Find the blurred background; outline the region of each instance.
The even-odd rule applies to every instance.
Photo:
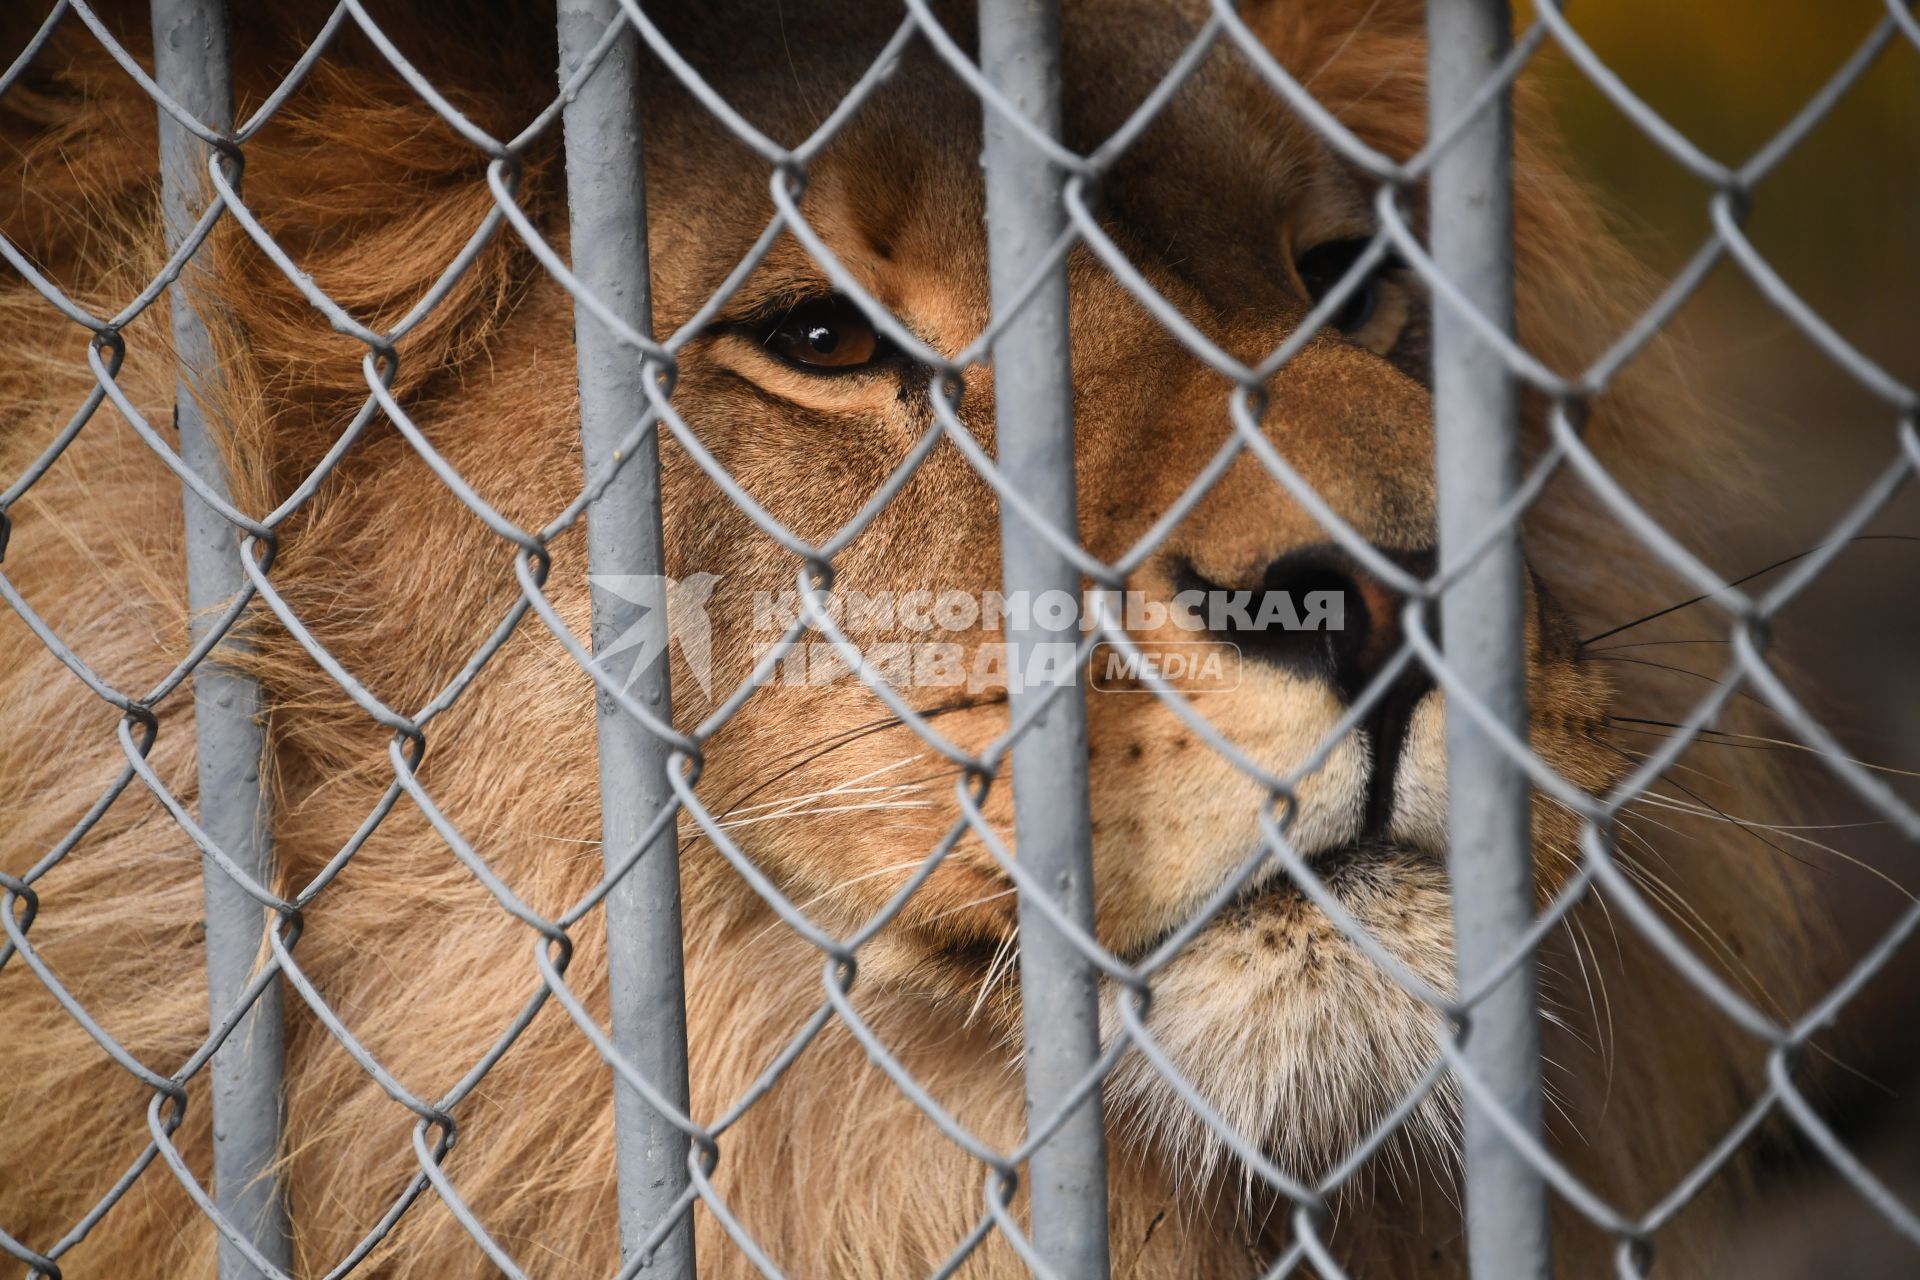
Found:
[[[1756,246],[1794,290],[1848,341],[1910,386],[1920,374],[1920,50],[1898,36],[1817,128],[1756,188],[1746,228]],[[1735,577],[1812,548],[1898,453],[1896,414],[1834,363],[1727,261],[1675,319],[1704,397],[1748,426],[1769,499],[1728,530],[1714,558],[1722,573]],[[1568,18],[1632,90],[1717,161],[1739,165],[1781,130],[1887,16],[1879,0],[1613,0],[1568,5]],[[1920,487],[1909,486],[1781,618],[1775,648],[1799,668],[1792,684],[1857,758],[1873,765],[1912,804],[1920,762]],[[1846,1067],[1820,1104],[1842,1137],[1911,1207],[1920,1201],[1920,944],[1917,940],[1848,1009],[1826,1044]],[[1709,234],[1709,190],[1647,138],[1551,43],[1537,67],[1578,169],[1604,196],[1622,238],[1665,277],[1674,274]],[[1810,1145],[1777,1164],[1767,1204],[1747,1233],[1747,1246],[1715,1274],[1777,1278],[1819,1275],[1863,1280],[1920,1274],[1910,1249]],[[1775,822],[1838,824],[1803,833],[1843,856],[1824,856],[1850,959],[1868,951],[1920,890],[1920,859],[1871,809],[1844,796],[1818,816],[1744,815]],[[1711,673],[1726,661],[1720,647],[1660,659]],[[1699,619],[1701,635],[1726,634],[1719,616]]]

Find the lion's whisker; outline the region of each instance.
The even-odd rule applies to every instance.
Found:
[[[1622,852],[1617,857],[1618,864],[1625,875],[1657,902],[1666,907],[1675,920],[1734,976],[1753,998],[1766,1005],[1777,1016],[1784,1016],[1784,1011],[1743,957],[1729,944],[1682,894],[1645,865]],[[1684,834],[1664,824],[1654,822],[1684,839]]]
[[[1746,834],[1757,840],[1782,856],[1809,865],[1806,859],[1797,857],[1767,838],[1750,825],[1740,823],[1706,798],[1677,779],[1668,776],[1667,781],[1705,809],[1723,818]],[[1601,745],[1630,760],[1631,756],[1625,749],[1602,741]],[[1636,800],[1644,799],[1647,793],[1643,792]]]
[[[1593,661],[1618,663],[1642,666],[1692,678],[1719,688],[1721,681],[1720,676],[1653,660],[1596,650],[1588,655]],[[1733,696],[1747,701],[1755,706],[1772,710],[1766,702],[1746,689],[1736,689]]]
[[[719,829],[732,829],[755,825],[762,822],[801,817],[812,817],[824,814],[901,809],[928,809],[936,807],[932,801],[875,801],[843,805],[821,806],[803,809],[792,809],[713,824]]]
[[[1566,923],[1577,954],[1584,943],[1587,956],[1592,962],[1590,968],[1583,958],[1581,965],[1583,977],[1590,972],[1593,980],[1589,986],[1589,1001],[1594,1015],[1603,1068],[1603,1091],[1597,1117],[1604,1119],[1610,1103],[1617,1049],[1610,996],[1605,979],[1605,974],[1584,923],[1569,916]]]
[[[1616,821],[1624,835],[1636,843],[1651,859],[1669,870],[1673,870],[1673,863],[1661,850],[1638,829],[1622,819]],[[1682,839],[1688,838],[1684,832],[1641,811],[1636,811],[1635,817],[1646,823],[1656,827]],[[1633,865],[1646,865],[1635,860]],[[1623,852],[1622,861],[1627,860]]]
[[[1742,829],[1753,831],[1768,831],[1838,858],[1878,879],[1910,901],[1920,902],[1920,898],[1890,875],[1860,858],[1799,833],[1808,830],[1843,829],[1856,827],[1886,825],[1879,822],[1832,824],[1780,825],[1744,819],[1705,807],[1697,806],[1655,793],[1648,793],[1635,802],[1711,821],[1728,823]]]
[[[1561,921],[1561,928],[1566,935],[1575,960],[1577,975],[1586,994],[1588,1009],[1597,1037],[1601,1021],[1599,1006],[1592,975],[1587,958],[1581,947],[1570,916]],[[1569,1024],[1563,1024],[1564,1028],[1580,1042],[1582,1046],[1592,1051],[1599,1052],[1599,1046],[1589,1041]]]
[[[1715,821],[1731,823],[1784,834],[1803,831],[1824,830],[1847,830],[1888,826],[1892,824],[1885,819],[1875,819],[1836,823],[1790,824],[1737,816],[1715,808],[1649,791],[1631,803],[1654,803],[1661,807],[1673,808]]]
[[[1607,653],[1640,648],[1688,645],[1725,645],[1731,642],[1725,638],[1699,638],[1697,639],[1672,639],[1634,642],[1623,644],[1586,648],[1585,653]]]
[[[996,950],[974,1000],[963,1020],[963,1025],[972,1025],[989,995],[1003,964],[1014,954],[1019,929],[1017,923],[1003,938]]]
[[[1540,1084],[1542,1099],[1580,1142],[1585,1143],[1589,1141],[1573,1117],[1562,1090],[1552,1079],[1548,1071],[1542,1071]],[[1544,1067],[1567,1076],[1573,1075],[1565,1065],[1544,1054],[1540,1057]],[[1572,1033],[1572,1028],[1558,1015],[1544,1009],[1540,1012],[1542,1019]]]
[[[1920,778],[1920,772],[1876,764],[1846,755],[1840,755],[1789,739],[1781,739],[1762,735],[1702,727],[1698,732],[1695,745],[1715,746],[1730,749],[1797,751],[1823,758],[1837,759],[1856,767],[1892,776]],[[1610,716],[1616,727],[1669,741],[1676,734],[1657,734],[1650,729],[1633,726],[1651,726],[1676,730],[1685,729],[1683,725],[1673,722],[1632,717]],[[1718,741],[1723,738],[1743,741]],[[1746,743],[1762,744],[1753,747]]]
[[[897,872],[918,868],[924,864],[926,856],[919,856],[890,864],[844,879],[809,897],[795,902],[795,907],[802,911],[824,900],[864,882]],[[784,924],[777,915],[770,923],[757,931],[745,941],[748,946]]]
[[[901,767],[924,758],[925,752],[900,758],[880,767],[821,790],[748,805],[735,805],[723,811],[720,816],[724,817],[803,802],[809,800],[874,788],[861,788],[859,784],[865,783]]]
[[[1011,896],[1018,892],[1017,887],[1010,887],[997,892],[980,896],[966,902],[942,910],[932,915],[919,919],[916,923],[925,924],[955,915],[979,905]]]
[[[1749,967],[1684,895],[1644,863],[1621,850],[1617,856],[1617,863],[1628,878],[1671,914],[1689,933],[1731,970],[1743,973],[1748,988],[1769,1003],[1773,1002]],[[1620,826],[1650,856],[1671,869],[1672,863],[1641,833],[1622,820]],[[1643,814],[1636,816],[1682,839],[1688,839],[1687,834]]]
[[[1684,772],[1694,775],[1704,783],[1714,785],[1724,785],[1724,779],[1703,769],[1677,759],[1668,766],[1668,772]],[[1651,753],[1644,752],[1610,743],[1604,745],[1618,753],[1633,759],[1643,761],[1652,758]]]
[[[880,786],[860,787],[837,787],[730,810],[721,817],[725,818],[771,810],[782,811],[785,807],[802,804],[809,801],[842,796],[867,795],[883,795],[915,792],[924,788],[918,783],[897,783]]]
[[[1698,595],[1654,611],[1584,639],[1580,642],[1583,648],[1604,639],[1639,627],[1657,619],[1715,598],[1718,592]],[[1824,549],[1828,544],[1821,544],[1750,572],[1727,583],[1727,587],[1736,587],[1803,559]],[[1898,534],[1857,534],[1845,540],[1848,544],[1874,541],[1920,542],[1920,537]]]
[[[1599,1115],[1604,1117],[1610,1102],[1617,1048],[1611,1002],[1605,979],[1605,971],[1585,924],[1570,913],[1563,921],[1586,989],[1602,1062],[1604,1084]],[[1617,927],[1605,895],[1596,892],[1591,895],[1607,925],[1617,960],[1622,956]],[[1547,850],[1577,870],[1581,862],[1564,848],[1554,843]],[[1622,822],[1628,833],[1646,845],[1645,839]],[[1563,802],[1555,800],[1555,804],[1573,815],[1573,810]],[[1585,953],[1580,948],[1584,939]]]
[[[820,759],[869,736],[905,727],[898,715],[887,715],[833,734],[822,740],[795,748],[775,759],[793,761],[777,772],[761,778],[738,798],[742,801],[751,798]],[[944,715],[1004,703],[1004,693],[976,698],[967,698],[918,712],[923,720],[931,720]],[[727,804],[722,811],[729,812],[737,808],[739,804]]]

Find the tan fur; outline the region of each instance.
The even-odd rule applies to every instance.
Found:
[[[1229,1118],[1304,1176],[1316,1176],[1379,1117],[1429,1059],[1427,1016],[1300,900],[1278,892],[1225,916],[1159,977],[1152,1027],[1174,1059]],[[1104,185],[1112,235],[1162,294],[1243,360],[1277,345],[1306,309],[1286,265],[1301,243],[1367,231],[1367,194],[1244,67],[1222,51]],[[718,1189],[788,1275],[871,1278],[928,1272],[978,1220],[983,1171],[915,1111],[836,1024],[721,1143]],[[323,289],[368,323],[392,323],[431,281],[488,208],[483,162],[350,36],[248,150],[246,201]],[[294,611],[376,697],[411,711],[436,694],[515,597],[510,553],[379,423],[286,529],[272,578]],[[365,1045],[419,1096],[457,1080],[537,986],[528,931],[506,918],[404,801],[310,910],[298,962]],[[1583,954],[1556,933],[1547,978],[1569,1030],[1550,1029],[1557,1149],[1607,1197],[1637,1212],[1702,1155],[1747,1098],[1760,1057],[1630,936]],[[764,691],[710,744],[699,794],[713,814],[882,776],[917,807],[794,816],[739,828],[737,842],[826,928],[850,932],[893,893],[954,817],[953,774],[854,683]],[[570,299],[505,235],[402,347],[395,392],[437,448],[507,517],[538,528],[580,488]],[[811,169],[807,217],[863,284],[935,346],[957,352],[987,320],[976,106],[922,51]],[[591,685],[531,619],[431,733],[422,782],[490,864],[537,911],[560,912],[600,874]],[[107,409],[11,515],[4,572],[37,611],[118,687],[144,690],[185,647],[177,483]],[[170,1072],[206,1034],[197,853],[138,785],[40,886],[35,947],[129,1051]],[[5,103],[4,231],[95,310],[111,310],[155,269],[151,107],[75,28]],[[607,1275],[615,1258],[609,1073],[562,1015],[549,1008],[467,1103],[449,1174],[501,1244],[537,1276]],[[989,969],[1014,920],[1005,878],[970,840],[863,954],[856,1004],[927,1089],[985,1141],[1011,1148],[1022,1132],[1017,990]],[[1133,955],[1192,912],[1255,846],[1261,792],[1149,698],[1090,698],[1101,939]],[[719,334],[687,348],[675,404],[738,482],[803,538],[829,537],[882,481],[929,419],[917,381],[809,378]],[[1072,262],[1082,542],[1112,558],[1145,532],[1225,438],[1227,391],[1083,251]],[[0,1228],[46,1248],[95,1200],[145,1143],[144,1098],[14,962],[0,979]],[[219,403],[239,505],[267,511],[314,465],[365,395],[357,347],[330,331],[231,228],[211,242],[224,309]],[[1286,1238],[1287,1210],[1254,1190],[1136,1055],[1110,1090],[1115,1271],[1144,1280],[1252,1275]],[[1305,477],[1368,539],[1400,549],[1432,542],[1429,400],[1419,381],[1360,345],[1322,337],[1273,379],[1265,430]],[[724,1112],[821,1001],[818,954],[778,924],[689,823],[682,826],[694,1114]],[[413,1172],[411,1122],[290,998],[287,1163],[300,1275],[320,1275],[372,1224]],[[281,883],[299,887],[343,844],[391,779],[385,739],[270,619],[253,629],[269,694]],[[113,722],[10,616],[0,620],[0,866],[17,875],[54,844],[120,767]],[[647,114],[656,315],[666,333],[706,299],[768,219],[764,170],[681,95],[659,86]],[[1636,277],[1557,158],[1531,95],[1523,98],[1517,195],[1522,337],[1544,360],[1575,368],[1619,331]],[[670,24],[689,54],[761,126],[791,143],[813,126],[898,19],[891,8],[842,1],[784,13],[786,40],[741,39],[771,21],[760,5]],[[1254,9],[1268,47],[1371,144],[1405,157],[1424,133],[1418,4],[1324,0]],[[842,591],[997,586],[995,503],[955,449],[944,445],[837,564]],[[1352,910],[1434,985],[1449,977],[1440,704],[1425,702],[1399,780],[1394,855],[1334,881]],[[1446,1096],[1343,1197],[1335,1236],[1357,1275],[1395,1279],[1459,1271]],[[1587,429],[1592,446],[1672,528],[1700,529],[1733,485],[1704,464],[1720,441],[1654,352],[1634,363]],[[432,79],[489,128],[512,131],[552,94],[548,14],[423,4],[378,15]],[[1801,942],[1786,868],[1710,831],[1657,870],[1752,987],[1794,1007]],[[790,588],[796,566],[669,443],[663,446],[672,573],[715,572],[716,690],[731,689],[751,665],[750,595]],[[1673,590],[1579,485],[1559,483],[1528,524],[1529,560],[1582,632],[1636,617]],[[1196,17],[1147,0],[1086,0],[1068,12],[1069,130],[1083,149],[1115,127],[1178,51]],[[18,475],[88,389],[82,337],[21,284],[0,289],[0,481]],[[1604,788],[1623,768],[1603,718],[1616,705],[1675,710],[1696,692],[1631,666],[1609,678],[1542,633],[1532,680],[1536,748],[1582,786]],[[1227,582],[1325,534],[1249,459],[1242,459],[1129,584],[1164,596],[1179,556]],[[214,1234],[157,1166],[68,1258],[70,1275],[210,1275]],[[1192,694],[1195,707],[1266,768],[1289,770],[1339,718],[1339,701],[1320,683],[1251,666],[1239,691]],[[489,1267],[441,1203],[428,1195],[367,1264],[367,1275],[478,1276]],[[1302,786],[1293,836],[1307,855],[1352,839],[1371,755],[1353,738]],[[243,94],[255,102],[324,8],[295,3],[242,23]],[[133,325],[125,385],[157,423],[172,391],[163,316]],[[561,171],[550,139],[529,156],[521,201],[564,250]],[[165,702],[155,768],[189,805],[194,794],[190,706]],[[1005,728],[1004,706],[925,697],[938,731],[975,750]],[[586,631],[585,552],[577,532],[557,540],[548,591],[577,633]],[[791,237],[752,278],[742,302],[827,288]],[[1713,1210],[1698,1210],[1657,1242],[1678,1274],[1712,1274]],[[1542,896],[1565,878],[1575,825],[1547,802],[1537,806]],[[1607,1274],[1611,1244],[1563,1213],[1557,1240],[1566,1275]],[[570,982],[605,1017],[599,914],[581,923]],[[750,1267],[700,1210],[702,1274],[738,1277]],[[197,1080],[180,1144],[206,1178],[208,1099]],[[966,389],[964,421],[991,444],[992,380],[981,371]],[[1009,1247],[991,1238],[963,1274],[1020,1275]],[[1604,971],[1611,1008],[1589,1010],[1574,964]],[[1756,772],[1727,789],[1764,807],[1773,781]],[[986,808],[1004,830],[1010,798],[997,785]],[[679,681],[684,721],[710,711]]]

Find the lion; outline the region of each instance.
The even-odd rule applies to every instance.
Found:
[[[1435,1020],[1271,866],[1156,975],[1148,1028],[1223,1121],[1298,1178],[1319,1179],[1374,1128],[1435,1058]],[[1291,333],[1376,229],[1371,186],[1222,44],[1100,184],[1097,216],[1145,280],[1223,350],[1256,361]],[[775,522],[815,545],[847,525],[933,422],[928,380],[786,233],[680,352],[672,401],[706,451]],[[727,838],[824,931],[846,937],[897,894],[959,814],[953,765],[855,679],[772,679],[706,744],[697,795]],[[980,1220],[983,1175],[833,1020],[721,1140],[714,1188],[785,1275],[877,1278],[935,1271]],[[1543,946],[1549,1141],[1607,1202],[1644,1213],[1713,1148],[1760,1087],[1763,1055],[1593,894]],[[247,149],[246,205],[326,294],[374,328],[392,324],[429,288],[491,208],[485,163],[349,28]],[[288,608],[369,694],[393,709],[427,705],[519,598],[512,553],[380,417],[284,527],[270,578]],[[298,962],[356,1038],[419,1098],[436,1097],[468,1070],[539,986],[527,928],[500,911],[415,804],[401,801],[308,909]],[[979,103],[921,41],[807,169],[802,212],[849,273],[921,341],[952,356],[989,323]],[[508,521],[539,529],[582,488],[572,300],[516,236],[500,233],[399,347],[392,393],[435,449]],[[1398,636],[1399,602],[1250,456],[1238,458],[1132,573],[1128,589],[1160,603],[1184,590],[1333,585],[1380,642],[1318,651],[1248,641],[1236,688],[1175,682],[1194,710],[1258,767],[1283,775],[1317,750]],[[429,731],[420,784],[515,895],[548,916],[579,900],[601,876],[593,685],[551,633],[526,620]],[[150,688],[188,647],[178,482],[106,408],[7,514],[6,581],[117,688]],[[1270,381],[1261,431],[1345,523],[1399,564],[1430,566],[1435,534],[1427,298],[1415,272],[1387,262]],[[851,998],[875,1034],[959,1124],[1004,1151],[1024,1135],[1014,888],[988,848],[964,839],[862,952]],[[6,100],[5,234],[85,306],[112,312],[160,266],[152,102],[70,19]],[[139,785],[36,884],[35,951],[128,1052],[165,1074],[207,1036],[199,851]],[[1123,961],[1147,956],[1257,850],[1269,794],[1156,697],[1120,690],[1086,695],[1098,941]],[[466,1102],[446,1173],[496,1242],[532,1275],[608,1275],[617,1267],[610,1072],[574,1026],[548,1006]],[[1650,666],[1606,662],[1580,640],[1672,604],[1677,584],[1585,487],[1561,477],[1527,515],[1531,744],[1566,779],[1601,794],[1641,758],[1623,709],[1679,718],[1698,688]],[[1433,989],[1451,990],[1443,694],[1415,678],[1330,748],[1298,790],[1288,836],[1353,916]],[[1082,248],[1069,257],[1080,543],[1110,562],[1169,510],[1227,437],[1232,389]],[[202,250],[219,362],[206,396],[241,509],[268,512],[310,474],[365,399],[364,349],[334,331],[230,224]],[[30,1249],[51,1250],[145,1148],[148,1098],[16,961],[2,976],[0,1228]],[[1135,1052],[1105,1086],[1114,1274],[1148,1280],[1259,1275],[1290,1242],[1291,1210]],[[821,1004],[821,961],[684,816],[679,830],[693,1116],[707,1123],[738,1102]],[[283,1158],[297,1276],[326,1274],[414,1177],[413,1121],[290,994]],[[393,780],[388,735],[258,606],[236,651],[266,691],[278,886],[303,886],[344,847]],[[1552,367],[1576,370],[1616,339],[1650,290],[1561,156],[1535,89],[1518,90],[1515,243],[1520,340]],[[768,167],[651,61],[644,114],[655,327],[666,335],[698,314],[769,222]],[[1665,855],[1624,832],[1619,857],[1709,964],[1774,1008],[1803,1008],[1819,954],[1799,868],[1708,820]],[[901,15],[865,0],[777,8],[726,0],[659,19],[678,49],[746,118],[786,145],[808,136],[873,60]],[[0,867],[20,876],[57,844],[123,766],[117,720],[11,615],[0,672]],[[1423,9],[1411,0],[1261,0],[1243,15],[1264,48],[1361,140],[1404,160],[1425,138]],[[765,654],[765,616],[802,567],[666,433],[659,438],[670,576],[710,575],[710,698],[678,650],[674,706],[682,729],[709,715]],[[1439,1089],[1339,1194],[1324,1229],[1348,1274],[1392,1280],[1464,1274],[1456,1095]],[[1747,492],[1721,423],[1692,400],[1658,342],[1627,365],[1581,427],[1589,447],[1667,527],[1696,538]],[[995,493],[947,441],[834,559],[834,592],[991,593],[1000,583]],[[551,11],[477,1],[378,5],[382,28],[459,110],[508,137],[555,95]],[[1077,0],[1064,6],[1065,144],[1085,153],[1122,124],[1207,18],[1200,0]],[[6,284],[3,477],[22,476],[91,388],[82,334],[23,282]],[[60,1258],[66,1275],[210,1275],[217,1233],[158,1166]],[[429,1193],[377,1244],[365,1275],[479,1276],[493,1267],[445,1204]],[[291,0],[235,12],[242,110],[289,69],[329,6]],[[1665,1273],[1712,1275],[1719,1231],[1747,1179],[1737,1161],[1648,1242]],[[1006,731],[1003,693],[914,686],[913,708],[965,753]],[[120,382],[151,422],[167,420],[174,380],[160,308],[130,326]],[[566,199],[555,129],[525,156],[514,198],[564,258]],[[1553,1243],[1562,1275],[1611,1275],[1617,1240],[1556,1200]],[[1542,903],[1577,865],[1579,821],[1543,795],[1533,812]],[[164,701],[152,766],[190,810],[195,796],[192,707]],[[544,590],[576,635],[589,625],[585,538],[557,537]],[[1698,784],[1702,810],[1780,795],[1760,752]],[[605,947],[598,911],[581,924],[568,982],[605,1024]],[[755,1273],[711,1211],[695,1208],[700,1275]],[[210,1103],[196,1077],[176,1142],[209,1182]],[[985,448],[994,438],[991,368],[969,377],[957,412]],[[1026,1274],[1006,1239],[989,1232],[959,1274]],[[995,638],[985,617],[951,632],[964,660]],[[982,801],[987,822],[1013,844],[1008,787]],[[1548,406],[1528,399],[1522,427],[1537,457]],[[854,639],[916,638],[900,617]],[[941,16],[972,47],[965,6]]]

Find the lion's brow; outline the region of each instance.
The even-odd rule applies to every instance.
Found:
[[[715,320],[716,326],[752,324],[779,320],[803,303],[832,294],[833,286],[825,277],[808,272],[762,271],[747,279]]]

